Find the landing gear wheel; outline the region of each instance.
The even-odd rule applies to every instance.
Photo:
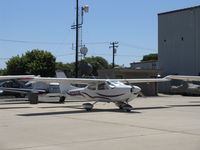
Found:
[[[28,99],[30,102],[30,104],[38,104],[38,95],[35,93],[29,93],[28,95]]]
[[[63,96],[61,97],[60,98],[59,102],[62,103],[66,102],[65,101],[65,97]]]
[[[131,112],[131,110],[129,109],[124,109],[125,112]]]
[[[86,111],[91,111],[93,109],[89,108],[86,108]]]
[[[91,111],[93,108],[93,104],[87,103],[85,103],[82,105],[85,110],[86,108],[86,111]]]
[[[123,110],[123,107],[121,106],[118,107],[120,108],[118,109]]]
[[[133,108],[131,105],[127,104],[124,104],[121,106],[124,111],[126,112],[130,112]]]

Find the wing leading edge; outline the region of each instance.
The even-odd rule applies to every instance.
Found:
[[[170,80],[173,79],[179,80],[190,81],[200,81],[200,76],[189,76],[175,75],[168,75],[170,76],[166,76],[165,78]]]
[[[93,79],[77,78],[46,78],[40,77],[36,77],[32,80],[35,81],[46,82],[48,83],[53,82],[57,82],[61,83],[66,82],[64,83],[79,84],[87,84],[100,83],[108,81],[118,81],[126,83],[126,82],[131,83],[143,83],[148,82],[146,83],[153,82],[163,82],[170,81],[170,79],[163,78],[159,78],[145,79],[146,78],[142,79]]]
[[[80,84],[86,84],[101,83],[107,81],[118,81],[126,83],[126,82],[131,83],[142,83],[159,82],[164,82],[169,81],[173,79],[188,81],[200,81],[200,76],[189,76],[171,75],[167,76],[163,78],[152,78],[134,79],[94,79],[76,78],[55,78],[47,77],[49,78],[44,77],[40,77],[32,75],[20,75],[18,76],[0,76],[0,80],[7,80],[11,79],[22,80],[28,80],[44,82],[48,83],[55,82],[63,83]]]
[[[12,75],[14,76],[11,75],[9,76],[0,76],[0,80],[30,80],[34,78],[36,77],[33,75]]]

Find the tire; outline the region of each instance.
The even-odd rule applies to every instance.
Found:
[[[91,111],[93,109],[89,108],[86,108],[86,111]]]
[[[62,103],[66,102],[65,101],[65,97],[63,96],[61,97],[60,98],[59,102]]]
[[[28,98],[30,102],[30,104],[38,104],[38,95],[33,93],[29,93],[28,96]]]

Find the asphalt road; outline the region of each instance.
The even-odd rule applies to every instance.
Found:
[[[67,102],[64,104],[59,104],[57,99],[43,99],[44,101],[36,105],[31,105],[26,101],[18,99],[0,99],[0,150],[83,150],[121,150],[125,149],[144,150],[200,150],[200,97],[193,97],[171,96],[164,95],[157,97],[149,97],[136,99],[130,103],[135,109],[135,110],[129,113],[118,110],[114,104],[97,103],[92,112],[87,112],[80,107],[83,102]]]

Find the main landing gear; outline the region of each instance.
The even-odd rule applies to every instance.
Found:
[[[127,103],[122,102],[119,102],[115,103],[119,108],[120,109],[126,111],[124,112],[129,112],[134,109],[133,108],[133,107]],[[93,108],[95,103],[98,103],[96,102],[93,104],[89,103],[85,103],[81,106],[88,111],[91,111]]]
[[[81,106],[88,111],[91,111],[93,108],[95,103],[96,104],[98,101],[94,102],[93,104],[89,103],[85,103]]]
[[[94,105],[90,103],[85,103],[81,106],[88,111],[91,111],[92,110]]]
[[[65,96],[61,96],[59,100],[60,103],[64,103],[65,101]]]
[[[123,110],[127,112],[131,112],[129,111],[133,110],[133,107],[127,103],[121,102],[116,102],[118,103],[114,103],[119,107],[119,109]]]

